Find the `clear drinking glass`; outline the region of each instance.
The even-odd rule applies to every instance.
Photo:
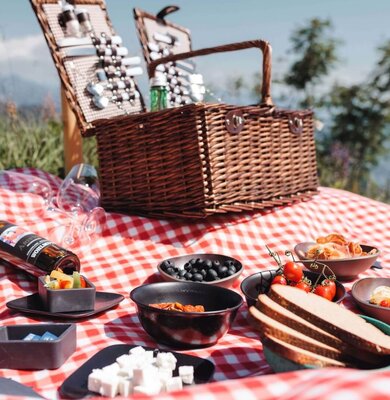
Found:
[[[101,228],[101,223],[102,215],[105,215],[104,210],[99,206],[100,194],[98,175],[96,169],[91,165],[82,163],[74,166],[67,175],[63,181],[57,194],[57,204],[59,208],[68,214],[71,218],[71,224],[65,233],[63,239],[63,244],[69,246],[75,243],[78,238],[82,240],[88,239]]]

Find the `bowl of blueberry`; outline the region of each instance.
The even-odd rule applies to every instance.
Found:
[[[232,286],[243,271],[243,265],[237,260],[228,256],[216,254],[191,254],[180,256],[167,259],[158,264],[157,268],[163,280],[173,282],[197,282],[214,285],[227,288]]]

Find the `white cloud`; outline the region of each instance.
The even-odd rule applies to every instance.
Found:
[[[53,61],[46,43],[43,34],[37,34],[35,35],[28,35],[16,38],[0,38],[0,75],[5,76],[22,77],[25,79],[33,81],[37,83],[52,85],[58,83],[58,75],[55,70]]]
[[[6,39],[7,40],[0,40],[0,59],[25,59],[35,59],[37,56],[46,45],[43,35],[39,34],[40,35],[30,35],[22,37]]]

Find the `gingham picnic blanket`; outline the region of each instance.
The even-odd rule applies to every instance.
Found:
[[[81,270],[95,285],[97,290],[122,294],[126,298],[116,307],[96,316],[77,321],[77,349],[61,367],[55,370],[40,370],[36,371],[0,369],[0,376],[9,378],[31,387],[42,396],[48,399],[60,398],[58,389],[64,380],[95,354],[108,346],[123,343],[157,348],[158,344],[145,333],[137,318],[135,306],[129,298],[129,292],[141,284],[160,280],[155,270],[158,263],[165,258],[192,253],[217,253],[231,256],[241,261],[244,266],[244,271],[232,289],[240,293],[240,281],[257,271],[275,268],[276,264],[269,255],[265,245],[283,256],[285,250],[292,250],[296,244],[332,232],[342,233],[352,240],[377,246],[381,251],[379,259],[383,269],[370,269],[359,277],[376,276],[390,276],[390,206],[349,192],[321,187],[318,194],[308,201],[270,211],[215,216],[204,220],[163,220],[109,213],[100,236],[89,243],[79,244],[73,250],[81,259]],[[259,337],[247,321],[247,306],[243,303],[229,332],[212,347],[189,351],[185,353],[212,360],[216,367],[212,380],[206,384],[187,387],[181,391],[159,395],[158,399],[252,400],[280,398],[287,399],[365,399],[390,398],[390,371],[361,371],[350,369],[317,369],[275,374],[266,362]],[[19,193],[11,181],[8,187],[0,187],[0,218],[23,226],[43,237],[49,237],[61,221],[46,210],[41,197],[27,193]],[[0,285],[1,325],[47,322],[51,320],[10,310],[5,306],[8,301],[34,293],[37,289],[36,279],[15,267],[0,263]],[[58,178],[37,169],[18,169],[24,173],[38,176],[49,182],[56,191],[61,182]],[[343,305],[356,311],[353,301],[348,293]],[[354,282],[345,282],[348,292]],[[144,395],[135,395],[134,398],[150,398]]]

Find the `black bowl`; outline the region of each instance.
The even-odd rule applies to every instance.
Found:
[[[251,275],[244,279],[241,283],[241,290],[245,296],[248,307],[255,305],[258,295],[261,294],[267,293],[270,287],[272,281],[277,274],[277,269],[272,270],[268,270],[255,273]],[[336,281],[336,295],[332,302],[340,303],[344,298],[346,294],[345,288],[340,282]],[[309,278],[313,283],[318,279],[319,274],[311,271],[303,271],[305,277]]]
[[[215,344],[229,329],[243,300],[239,294],[231,290],[216,286],[199,283],[183,282],[165,282],[141,285],[130,292],[130,299],[136,303],[138,316],[143,328],[156,342],[167,345],[173,348],[196,348],[208,346]],[[163,310],[149,306],[150,303],[178,302],[184,305],[203,305],[206,312],[183,312]]]

